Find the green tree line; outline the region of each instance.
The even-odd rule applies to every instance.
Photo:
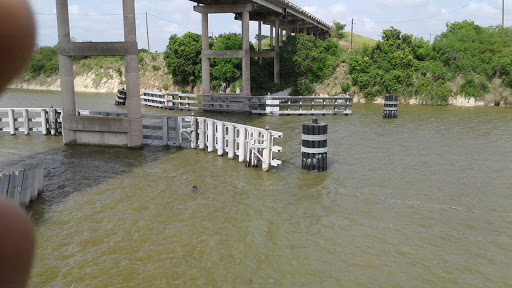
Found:
[[[274,84],[274,72],[273,58],[265,58],[260,65],[256,59],[251,59],[251,89],[254,95],[263,95],[293,86],[297,95],[312,95],[314,91],[313,84],[327,79],[336,69],[341,62],[342,50],[335,40],[329,39],[323,41],[317,40],[312,36],[300,34],[293,36],[287,36],[281,51],[281,84]],[[195,86],[201,79],[201,54],[202,40],[201,35],[190,32],[180,37],[176,35],[171,36],[164,55],[168,71],[176,83],[187,86]],[[211,77],[211,86],[212,90],[218,90],[223,83],[234,83],[241,79],[242,59],[212,59],[210,63]],[[213,39],[209,39],[209,47],[213,50],[242,50],[242,36],[238,34],[223,34]],[[251,51],[254,51],[254,46],[250,45]]]
[[[365,47],[358,53],[351,55],[348,59],[350,76],[352,76],[352,84],[360,88],[365,98],[371,101],[388,93],[394,93],[403,98],[416,98],[425,103],[436,105],[445,105],[451,96],[460,95],[466,98],[482,99],[489,91],[492,82],[498,80],[501,89],[507,89],[512,88],[512,53],[512,29],[499,27],[482,27],[471,21],[446,23],[447,30],[436,38],[432,44],[408,34],[403,34],[398,30],[392,27],[382,32],[382,40],[372,47]],[[495,99],[499,101],[504,99]]]

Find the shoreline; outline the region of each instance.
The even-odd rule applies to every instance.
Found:
[[[14,89],[23,90],[60,92],[60,85],[45,86],[32,84],[23,83],[19,83],[13,82],[6,89]],[[491,106],[498,106],[496,105],[491,105],[487,104],[483,101],[478,101],[472,98],[471,99],[467,99],[462,96],[458,96],[450,98],[449,102],[446,106],[474,107]],[[107,94],[116,93],[117,89],[110,91],[110,89],[99,89],[85,88],[75,90],[76,93],[96,93]],[[368,102],[363,98],[359,96],[353,96],[353,103],[363,103],[384,104],[384,97],[379,98],[372,102]],[[427,104],[421,103],[415,99],[407,99],[409,100],[400,103],[400,104],[415,105],[423,105],[432,106]],[[511,106],[501,105],[498,107],[509,107]]]

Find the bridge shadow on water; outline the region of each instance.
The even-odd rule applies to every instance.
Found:
[[[67,197],[73,194],[101,184],[113,177],[125,174],[137,168],[160,159],[166,156],[176,153],[179,149],[168,147],[145,145],[143,149],[136,149],[90,146],[74,145],[54,149],[5,162],[0,163],[0,171],[13,171],[22,169],[40,161],[44,161],[44,177],[43,192],[27,209],[33,222],[36,226],[44,222],[44,211],[61,202]]]

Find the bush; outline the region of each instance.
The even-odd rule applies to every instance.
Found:
[[[187,85],[195,86],[201,78],[201,72],[202,70],[201,65],[202,37],[198,34],[189,32],[180,37],[174,34],[170,38],[164,56],[168,72],[172,75],[175,82],[182,85],[189,86]]]
[[[460,91],[464,97],[468,99],[471,98],[479,99],[483,98],[484,94],[489,91],[489,85],[485,80],[478,77],[474,75],[469,75],[465,77],[464,82],[461,86],[461,87]]]
[[[217,80],[210,82],[210,89],[213,91],[219,91],[222,85],[222,82]]]
[[[344,92],[345,94],[348,93],[351,87],[352,86],[348,83],[344,82],[345,83],[341,83],[340,86],[343,94]]]
[[[30,63],[26,66],[25,71],[30,73],[33,78],[36,78],[42,74],[47,77],[57,72],[59,68],[57,46],[52,47],[44,46],[35,49],[33,56]]]

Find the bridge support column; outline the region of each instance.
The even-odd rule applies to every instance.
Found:
[[[63,140],[65,144],[82,144],[116,146],[121,146],[134,148],[143,146],[140,94],[138,56],[136,37],[135,14],[134,0],[122,0],[123,5],[124,35],[125,41],[121,43],[101,42],[83,43],[71,41],[69,25],[68,0],[57,0],[56,4],[59,41],[58,45],[59,55],[59,66],[61,86],[61,91],[63,98],[63,115],[62,120]],[[127,118],[106,118],[86,116],[82,117],[76,115],[73,67],[72,56],[125,56],[125,73],[127,93]]]
[[[250,67],[250,59],[251,61],[250,53],[249,30],[249,12],[244,10],[243,14],[242,25],[242,34],[243,48],[244,56],[242,60],[242,69],[243,95],[247,96],[251,96],[251,83],[250,76],[251,78]]]
[[[270,45],[271,47],[274,46],[274,26],[272,25],[270,25]]]
[[[209,49],[209,43],[208,32],[209,28],[208,21],[208,13],[202,13],[202,88],[203,94],[210,94],[210,60],[205,54]]]
[[[59,70],[63,108],[63,116],[62,114],[63,121],[75,116],[76,111],[74,81],[73,64],[71,56],[58,55],[59,65]],[[57,0],[56,4],[58,31],[58,36],[59,46],[71,42],[70,35],[69,15],[68,8],[68,0]],[[63,138],[64,144],[71,144],[76,142],[76,132],[63,127]]]
[[[258,52],[262,52],[262,21],[258,21]],[[259,64],[262,64],[263,57],[259,57],[258,60]]]
[[[275,22],[275,47],[274,68],[274,82],[279,84],[280,82],[280,39],[279,30],[280,32],[279,24],[280,24],[278,19],[276,19]]]
[[[128,147],[143,147],[143,134],[141,112],[139,68],[138,55],[138,49],[136,35],[136,25],[134,0],[123,0],[124,37],[126,45],[131,47],[131,51],[137,51],[137,55],[131,53],[125,56],[125,70],[126,92],[126,102],[129,131],[128,135]]]

